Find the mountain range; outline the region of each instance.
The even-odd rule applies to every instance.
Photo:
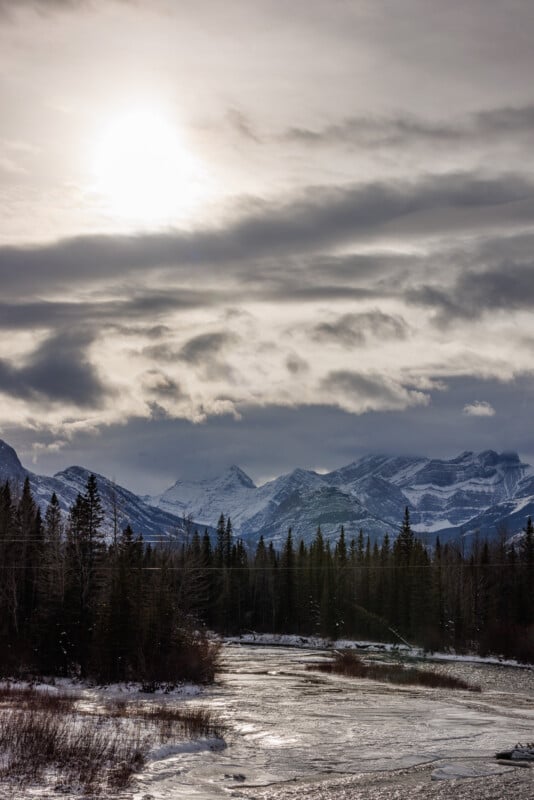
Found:
[[[349,539],[361,529],[373,539],[381,540],[385,533],[396,536],[406,505],[410,509],[412,525],[419,536],[433,542],[438,534],[442,541],[471,536],[476,532],[492,537],[502,532],[511,537],[522,530],[528,516],[534,516],[534,475],[529,466],[521,461],[517,453],[478,452],[466,451],[450,460],[403,456],[369,455],[339,469],[324,474],[298,468],[258,487],[239,466],[231,466],[219,477],[195,481],[181,479],[157,497],[139,496],[100,475],[96,476],[107,520],[107,532],[111,533],[114,517],[120,530],[128,523],[146,539],[180,534],[193,526],[214,528],[221,513],[231,517],[235,534],[253,545],[261,535],[279,545],[292,527],[295,540],[313,538],[319,524],[326,539],[337,539],[342,524]],[[53,491],[66,511],[85,487],[90,470],[74,465],[50,477],[38,475],[24,468],[13,448],[0,440],[0,480],[20,485],[28,476],[34,496],[44,511]]]
[[[238,466],[232,466],[221,476],[212,480],[179,481],[160,495],[148,499],[151,504],[170,513],[192,517],[199,523],[215,524],[221,512],[231,516],[234,529],[244,540],[255,541],[262,534],[266,539],[281,542],[291,525],[295,538],[310,540],[319,525],[326,539],[337,538],[342,523],[349,537],[357,534],[360,528],[373,539],[381,539],[385,533],[396,536],[406,505],[410,510],[413,527],[419,535],[433,542],[438,534],[443,542],[479,531],[482,535],[493,536],[502,530],[511,535],[521,531],[529,515],[534,515],[534,479],[527,464],[522,463],[517,453],[498,453],[489,449],[480,453],[466,451],[451,460],[401,456],[370,455],[334,471],[323,474],[298,468],[259,487]]]
[[[121,531],[127,524],[131,525],[135,533],[140,533],[148,541],[181,533],[183,529],[183,520],[170,513],[146,503],[133,493],[101,475],[95,474],[105,517],[104,529],[110,538],[116,523],[117,530]],[[0,484],[8,480],[15,489],[21,486],[28,476],[34,498],[44,513],[52,495],[55,491],[63,511],[67,512],[74,502],[78,494],[83,494],[91,471],[79,466],[72,466],[50,477],[38,475],[23,467],[14,449],[0,439]]]

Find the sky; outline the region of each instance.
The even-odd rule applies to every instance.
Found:
[[[15,447],[27,467],[45,475],[77,462],[141,493],[160,492],[178,478],[211,476],[236,462],[259,483],[297,466],[326,471],[375,452],[451,457],[464,450],[515,450],[534,463],[533,401],[534,201],[534,4],[529,0],[292,0],[179,0],[0,0],[0,437]]]

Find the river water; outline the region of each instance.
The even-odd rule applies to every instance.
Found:
[[[196,702],[216,710],[228,725],[225,748],[172,754],[162,760],[151,762],[138,780],[135,798],[206,800],[228,797],[281,799],[303,797],[324,800],[348,798],[405,798],[409,797],[515,799],[534,799],[534,769],[511,768],[502,775],[458,781],[431,781],[431,774],[435,768],[456,766],[499,769],[493,757],[497,750],[534,740],[534,671],[500,666],[456,663],[426,665],[430,669],[449,672],[481,686],[482,693],[398,686],[307,671],[306,666],[326,656],[318,651],[244,645],[225,645],[222,671],[216,684]]]

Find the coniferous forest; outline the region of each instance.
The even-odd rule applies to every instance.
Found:
[[[128,527],[107,538],[97,482],[92,475],[66,516],[53,494],[43,519],[27,480],[19,492],[7,483],[0,489],[0,671],[3,675],[26,674],[78,675],[104,681],[140,680],[147,684],[188,679],[209,682],[215,671],[217,650],[204,631],[232,634],[249,631],[410,642],[432,650],[464,650],[534,661],[534,526],[529,518],[523,537],[513,546],[504,537],[492,542],[476,539],[465,553],[455,542],[441,545],[438,539],[431,551],[418,540],[411,529],[408,508],[395,539],[372,543],[363,531],[348,542],[342,527],[335,545],[325,541],[319,528],[310,544],[294,541],[290,530],[279,550],[261,538],[252,552],[233,536],[231,520],[221,515],[215,537],[186,525],[183,533],[158,545],[147,544]]]

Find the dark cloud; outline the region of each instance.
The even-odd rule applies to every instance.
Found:
[[[226,116],[229,123],[234,130],[243,138],[251,141],[255,143],[260,143],[261,139],[255,130],[251,120],[241,111],[235,108],[231,108],[227,112]]]
[[[183,392],[179,383],[163,372],[158,370],[151,370],[146,373],[144,382],[148,392],[152,395],[162,400],[177,400],[185,397]]]
[[[516,175],[486,178],[477,173],[431,176],[412,182],[373,183],[335,189],[319,187],[306,193],[306,198],[285,204],[265,206],[262,212],[242,219],[223,229],[204,230],[192,233],[176,232],[129,236],[84,236],[47,245],[26,247],[6,246],[0,248],[0,278],[4,292],[15,293],[49,290],[61,286],[114,280],[135,272],[146,274],[146,270],[165,271],[176,280],[191,275],[191,267],[198,276],[211,276],[215,283],[228,275],[244,275],[250,281],[257,279],[261,260],[311,254],[360,240],[364,243],[377,234],[394,238],[439,233],[450,235],[456,232],[512,227],[531,222],[534,211],[534,187],[529,181]],[[182,299],[164,292],[138,297],[137,309],[169,308],[173,301],[179,306],[207,301],[208,287],[202,292],[185,292]]]
[[[308,362],[297,354],[290,354],[286,360],[286,366],[288,371],[293,375],[301,375],[307,373],[309,370],[309,366]]]
[[[157,362],[166,362],[173,363],[177,361],[181,358],[181,350],[164,343],[159,344],[151,345],[143,348],[142,353],[145,357]]]
[[[429,286],[422,286],[407,292],[406,296],[409,301],[436,309],[436,321],[440,324],[447,324],[458,319],[477,319],[488,313],[499,311],[513,312],[523,310],[531,310],[534,304],[534,261],[527,263],[512,263],[504,262],[497,267],[485,270],[481,269],[460,274],[451,287]]]
[[[534,463],[534,432],[531,421],[534,398],[534,380],[531,375],[509,383],[467,377],[450,379],[448,391],[434,393],[430,405],[357,415],[329,406],[243,408],[240,421],[231,415],[211,417],[200,425],[183,419],[171,419],[160,404],[152,419],[132,419],[127,426],[115,424],[96,434],[79,433],[59,451],[41,450],[33,470],[51,473],[73,463],[80,463],[97,472],[106,475],[142,494],[161,492],[177,479],[198,478],[220,474],[231,463],[237,463],[258,482],[289,471],[295,467],[334,469],[369,453],[402,454],[452,458],[463,450],[518,450],[525,460]],[[2,436],[18,450],[24,464],[30,466],[35,442],[52,442],[51,434],[4,426]],[[494,417],[473,417],[463,413],[464,407],[480,396],[500,412]]]
[[[20,9],[30,9],[41,14],[46,15],[59,11],[74,10],[84,8],[88,8],[96,4],[94,0],[0,0],[0,21],[4,18],[10,20]]]
[[[303,145],[344,145],[371,148],[402,148],[424,144],[431,145],[456,146],[461,143],[478,145],[502,140],[509,144],[513,136],[530,139],[534,138],[534,105],[520,107],[507,107],[491,109],[467,115],[451,124],[450,120],[439,122],[429,121],[415,115],[372,117],[359,116],[347,118],[339,123],[328,125],[320,129],[292,128],[285,132],[281,138]]]
[[[146,404],[149,411],[150,419],[156,422],[166,420],[171,418],[171,416],[164,407],[155,401],[150,401]]]
[[[234,333],[222,331],[197,335],[183,345],[178,356],[192,366],[200,368],[205,379],[215,381],[224,381],[228,384],[235,383],[236,378],[234,370],[221,357],[223,353],[231,344],[239,341],[239,337]]]
[[[112,323],[120,320],[130,319],[136,322],[161,314],[201,307],[213,303],[213,294],[196,291],[188,291],[181,288],[165,291],[133,290],[131,298],[94,301],[38,301],[5,303],[0,302],[0,327],[4,329],[24,329],[28,327],[47,327],[79,322],[83,320],[92,319],[101,323]],[[155,337],[166,328],[162,325],[154,325],[149,322],[144,327],[146,334]],[[126,294],[128,290],[122,289],[122,295]]]
[[[65,330],[44,341],[30,357],[24,366],[18,366],[4,359],[0,359],[0,391],[11,396],[31,400],[44,399],[53,402],[71,403],[80,407],[99,407],[110,390],[102,384],[94,366],[88,361],[87,350],[92,341],[92,334],[83,331]]]
[[[166,334],[170,333],[172,329],[166,325],[151,325],[145,326],[140,324],[138,325],[124,325],[114,323],[113,326],[117,332],[127,336],[140,336],[155,340],[163,338]]]
[[[404,319],[397,315],[388,315],[377,309],[362,313],[349,313],[339,316],[335,321],[319,323],[312,330],[312,337],[319,341],[332,341],[347,347],[364,344],[369,336],[379,339],[403,339],[407,336],[408,327]]]
[[[180,357],[184,360],[191,364],[204,364],[211,361],[216,357],[231,343],[236,339],[235,335],[222,331],[198,335],[187,341],[180,350]]]
[[[353,402],[355,411],[363,412],[371,410],[391,410],[403,408],[409,405],[425,403],[429,400],[429,396],[419,392],[407,389],[401,384],[383,374],[365,374],[354,371],[344,370],[330,372],[321,382],[322,389],[340,393]]]

